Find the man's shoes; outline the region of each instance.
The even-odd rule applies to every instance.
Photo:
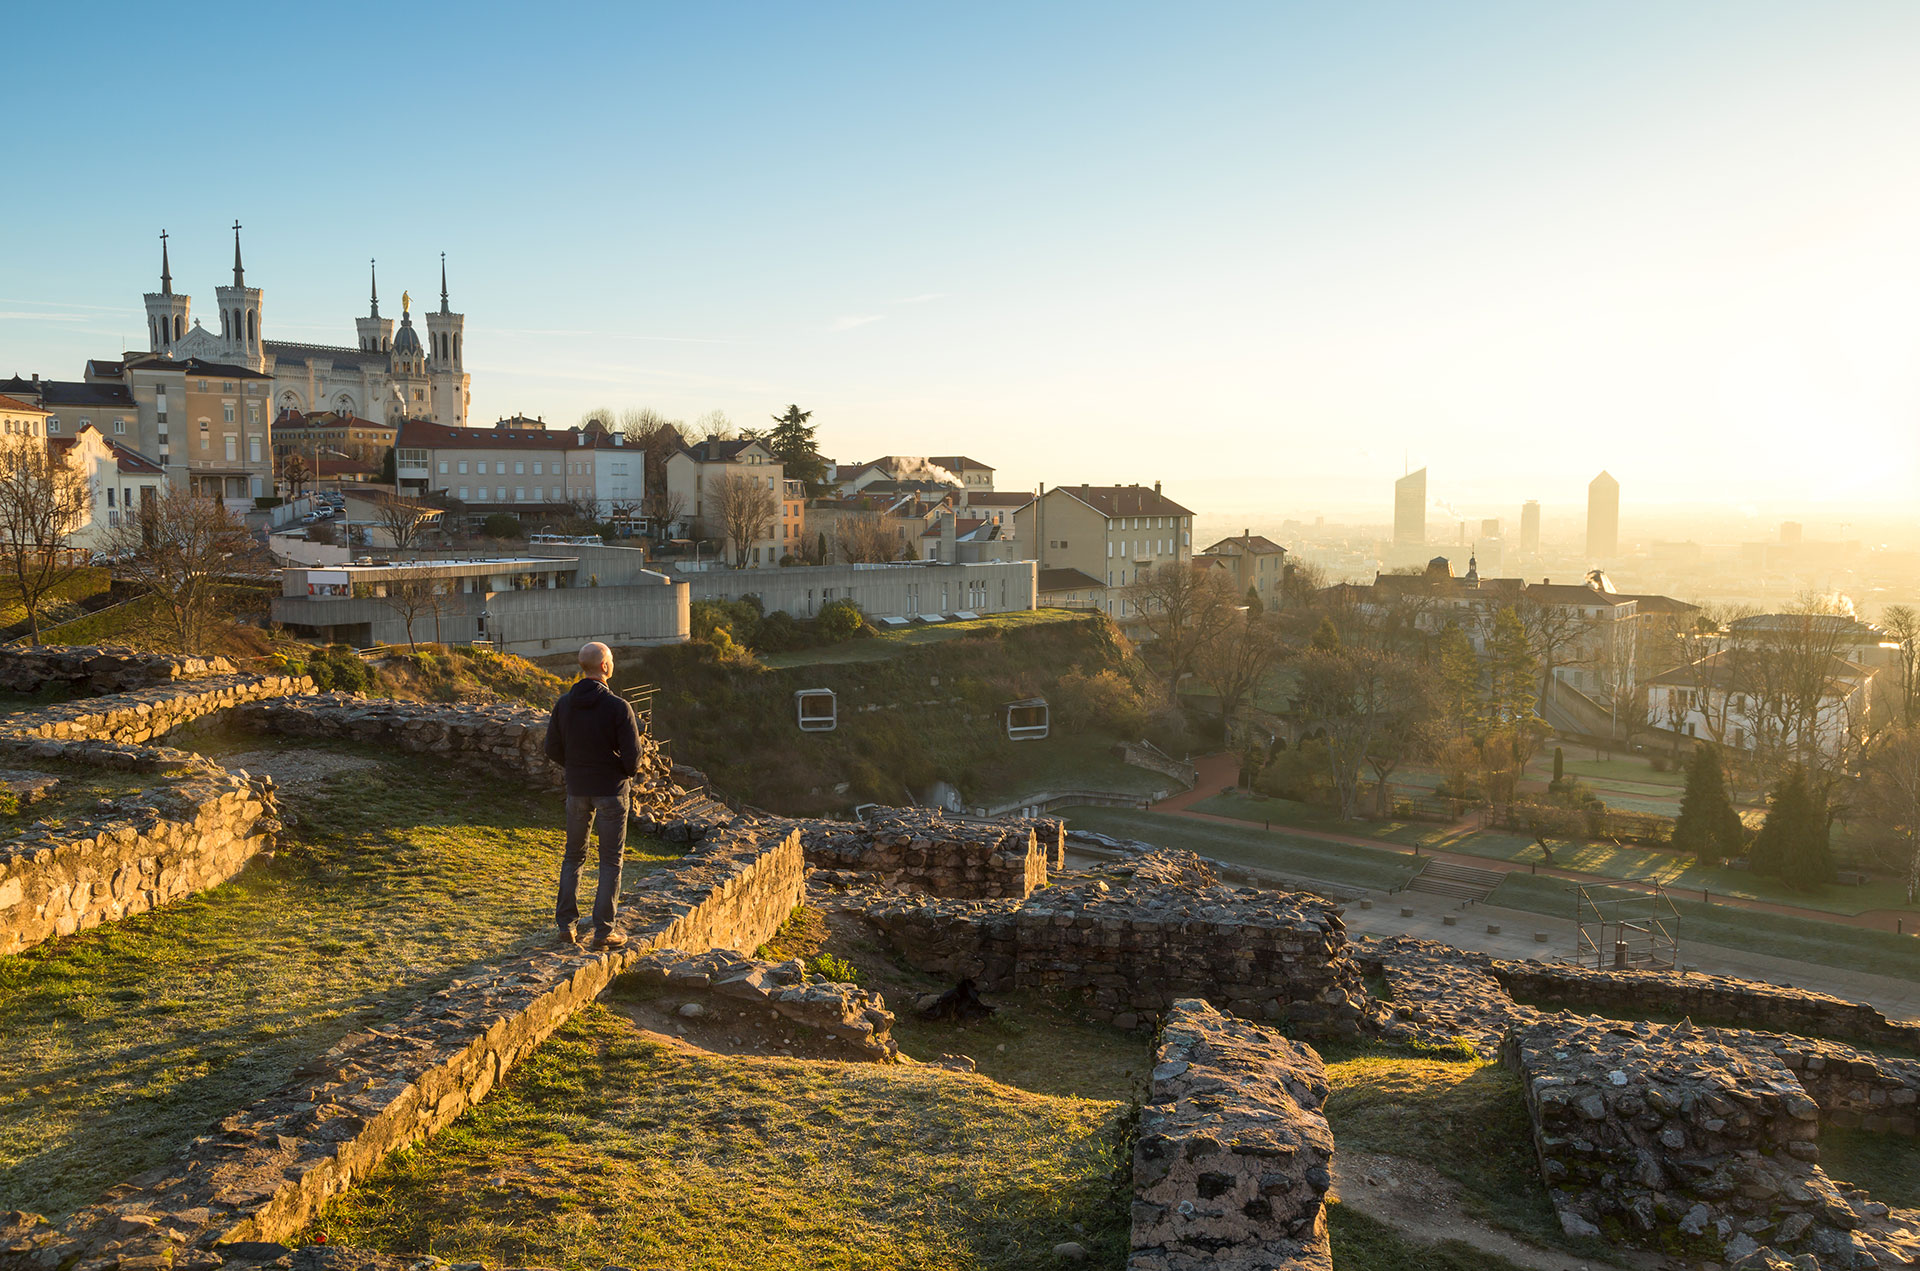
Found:
[[[550,937],[550,943],[556,946],[564,948],[572,948],[577,947],[579,942],[575,929],[572,925],[556,927]]]
[[[591,947],[594,951],[617,950],[625,947],[628,943],[627,937],[614,931],[596,937],[592,943]]]

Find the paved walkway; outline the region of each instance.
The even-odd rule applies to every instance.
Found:
[[[1414,857],[1424,857],[1502,873],[1524,872],[1585,884],[1597,884],[1652,893],[1658,885],[1640,880],[1616,878],[1552,866],[1439,850],[1422,851],[1399,843],[1362,835],[1284,825],[1269,830],[1304,839],[1371,848]],[[1227,754],[1206,756],[1195,761],[1199,779],[1194,789],[1155,803],[1150,810],[1246,829],[1260,825],[1256,822],[1192,810],[1191,806],[1236,784],[1240,765],[1236,756]],[[1715,893],[1711,903],[1725,907],[1753,910],[1884,931],[1898,931],[1910,926],[1920,933],[1920,915],[1880,909],[1850,914]],[[1479,827],[1465,821],[1450,828],[1462,832]],[[1690,898],[1690,890],[1668,889],[1670,896]]]

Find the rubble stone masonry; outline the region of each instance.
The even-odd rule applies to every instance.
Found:
[[[122,646],[0,646],[0,691],[32,693],[54,685],[66,686],[82,694],[110,694],[173,683],[235,674],[236,668],[226,659],[142,652]]]
[[[809,865],[820,869],[851,871],[874,875],[892,885],[922,889],[935,895],[962,898],[1026,897],[1047,883],[1050,855],[1058,851],[1062,836],[1056,833],[1043,843],[1033,821],[991,822],[952,819],[931,808],[886,808],[860,822],[798,821]]]

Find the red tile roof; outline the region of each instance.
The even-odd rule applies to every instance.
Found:
[[[0,395],[0,412],[32,414],[44,416],[52,413],[41,408],[8,396]]]
[[[1068,495],[1086,504],[1106,517],[1175,515],[1180,517],[1193,515],[1191,510],[1162,495],[1157,488],[1135,485],[1117,486],[1061,485],[1048,492]]]

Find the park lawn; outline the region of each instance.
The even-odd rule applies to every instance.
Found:
[[[107,567],[82,567],[54,586],[47,600],[53,604],[78,604],[111,588],[111,572]],[[27,615],[18,584],[12,580],[0,579],[0,631],[9,631],[20,626],[23,634]]]
[[[786,668],[823,664],[842,664],[886,660],[912,648],[989,630],[1012,630],[1061,622],[1088,620],[1089,614],[1061,609],[1036,609],[991,615],[977,619],[935,624],[916,624],[902,629],[883,629],[872,636],[831,645],[762,656],[761,661],[769,667]]]
[[[298,817],[271,859],[257,859],[233,881],[153,911],[1,958],[0,962],[0,1198],[57,1219],[119,1182],[171,1159],[228,1113],[287,1081],[296,1068],[357,1027],[393,1017],[477,963],[527,945],[548,929],[562,838],[558,801],[468,776],[425,758],[344,747],[312,747],[357,755],[366,767],[283,792],[281,803]],[[629,872],[636,874],[667,862],[669,848],[629,838]]]
[[[971,803],[993,806],[1040,793],[1094,792],[1143,796],[1178,793],[1184,788],[1180,782],[1165,774],[1126,764],[1113,753],[1115,738],[1096,734],[1068,735],[1058,732],[1043,739],[1018,743],[1018,764],[1004,769],[986,770],[977,787],[966,791]]]
[[[1263,825],[1267,823],[1331,833],[1358,835],[1397,844],[1432,849],[1450,847],[1456,828],[1431,821],[1343,821],[1332,810],[1296,801],[1232,789],[1191,804],[1190,810]]]
[[[1776,957],[1906,979],[1920,978],[1920,938],[1833,922],[1715,904],[1670,895],[1679,920],[1682,962],[1686,960],[1685,945],[1691,941]],[[1574,882],[1510,872],[1483,903],[1488,905],[1574,920]],[[1604,900],[1645,895],[1602,885],[1588,888],[1590,894]]]
[[[1137,839],[1163,847],[1187,850],[1228,863],[1271,871],[1304,883],[1317,882],[1363,890],[1392,890],[1403,887],[1420,863],[1402,851],[1311,840],[1288,834],[1196,820],[1172,814],[1130,809],[1071,807],[1060,811],[1073,827],[1117,837]]]
[[[795,1266],[840,1271],[922,1267],[978,1271],[1054,1266],[1053,1245],[1077,1240],[1089,1253],[1082,1265],[1120,1270],[1126,1260],[1127,1202],[1113,1180],[1126,1154],[1123,1100],[1035,1093],[977,1074],[919,1065],[885,1065],[714,1053],[662,1042],[607,1007],[594,1004],[549,1038],[479,1106],[426,1142],[390,1156],[365,1182],[333,1202],[314,1226],[332,1241],[393,1252],[430,1252],[445,1259],[585,1271],[610,1264],[703,1271]]]

